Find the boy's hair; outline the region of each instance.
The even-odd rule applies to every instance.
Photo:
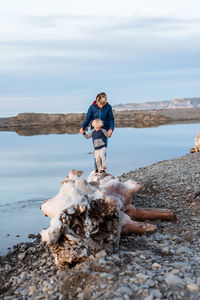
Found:
[[[97,94],[96,98],[96,102],[102,105],[105,105],[107,102],[107,97],[106,93],[102,92],[98,94]]]
[[[98,126],[100,127],[98,128],[102,128],[104,124],[102,120],[98,119],[94,119],[96,120],[93,120],[92,125],[93,127]]]

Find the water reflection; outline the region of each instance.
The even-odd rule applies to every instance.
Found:
[[[78,134],[81,126],[81,122],[78,126],[76,125],[68,125],[46,126],[24,126],[16,127],[0,128],[1,133],[2,132],[16,132],[18,135],[23,136],[45,135],[54,134],[72,134],[70,135]],[[154,128],[163,125],[187,124],[191,124],[191,122],[192,121],[167,121],[163,120],[157,121],[150,121],[145,120],[141,121],[126,120],[128,121],[119,122],[119,121],[115,122],[115,128]],[[193,121],[192,124],[198,123],[199,121],[194,122]]]

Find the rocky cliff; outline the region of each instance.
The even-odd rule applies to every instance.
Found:
[[[133,103],[121,104],[113,106],[114,109],[117,110],[140,110],[159,109],[167,109],[186,108],[200,108],[200,98],[177,98],[179,99],[175,99],[167,101],[146,102],[144,103]]]

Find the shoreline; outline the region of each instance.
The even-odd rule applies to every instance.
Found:
[[[31,136],[29,135],[48,134],[74,134],[78,133],[81,125],[85,118],[86,114],[84,113],[53,114],[37,113],[21,113],[14,117],[0,118],[0,131],[12,131],[16,132],[20,135]],[[136,110],[114,111],[115,123],[115,128],[132,127],[137,128],[156,127],[162,125],[173,124],[200,123],[200,108],[179,108],[177,109],[170,109],[148,110]]]
[[[74,267],[64,271],[57,270],[54,264],[52,256],[46,244],[41,244],[38,235],[33,242],[21,243],[17,245],[4,256],[0,257],[1,264],[0,273],[1,284],[0,295],[5,299],[15,299],[20,296],[20,299],[98,299],[114,299],[127,295],[130,300],[132,295],[139,299],[151,299],[155,298],[164,299],[187,299],[200,299],[200,260],[199,256],[200,246],[199,238],[200,234],[200,222],[199,218],[200,208],[199,199],[193,200],[194,192],[200,190],[199,173],[200,153],[195,153],[156,163],[121,175],[121,180],[135,179],[142,182],[145,187],[134,195],[133,201],[136,207],[156,207],[167,208],[175,210],[180,221],[179,223],[163,222],[156,222],[158,229],[155,234],[144,236],[131,235],[121,237],[119,250],[115,254],[108,256],[104,253]]]

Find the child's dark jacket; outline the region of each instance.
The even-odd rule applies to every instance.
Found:
[[[114,118],[111,105],[107,103],[106,105],[101,108],[101,110],[97,105],[95,100],[92,105],[89,108],[87,113],[86,118],[81,127],[84,129],[88,126],[90,122],[96,119],[101,119],[104,123],[104,124],[103,128],[107,130],[112,129],[113,131],[114,127]],[[92,125],[91,128],[92,129],[93,129]]]
[[[84,133],[84,137],[87,138],[91,138],[92,136],[94,148],[96,150],[98,150],[102,148],[107,146],[107,138],[109,137],[108,134],[106,130],[102,128],[103,129],[101,129],[97,131],[95,129],[91,130],[88,134]]]

